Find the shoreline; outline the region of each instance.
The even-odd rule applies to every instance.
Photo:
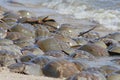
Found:
[[[54,15],[54,14],[49,15],[45,16],[36,16],[35,17],[34,12],[25,10],[19,10],[16,12],[8,11],[4,11],[2,12],[6,14],[0,14],[4,17],[1,17],[0,30],[1,30],[0,41],[0,79],[3,80],[65,80],[63,79],[71,80],[78,79],[105,80],[109,80],[108,78],[112,78],[110,77],[115,75],[112,73],[120,74],[116,72],[120,70],[120,68],[116,68],[120,65],[120,57],[118,58],[117,58],[112,55],[116,55],[116,56],[120,55],[120,32],[116,30],[116,31],[105,28],[104,25],[100,24],[97,20],[86,19],[75,19],[71,17],[59,14]],[[114,80],[115,79],[110,79],[110,80]],[[118,78],[119,76],[115,77]],[[49,76],[51,77],[46,77]]]
[[[64,80],[59,78],[54,78],[42,76],[26,75],[17,73],[10,72],[6,70],[2,70],[1,72],[0,70],[0,80]]]

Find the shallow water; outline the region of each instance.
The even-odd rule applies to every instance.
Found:
[[[77,24],[78,25],[84,23],[87,25],[95,25],[91,23],[88,22],[93,20],[97,21],[105,27],[111,30],[120,30],[120,5],[120,0],[43,0],[28,0],[30,1],[24,0],[0,0],[0,5],[8,9],[13,11],[24,10],[28,10],[35,13],[38,16],[45,15],[49,15],[55,18],[60,24],[65,23]],[[100,67],[104,65],[112,65],[120,69],[120,67],[111,61],[111,60],[116,59],[120,59],[120,57],[107,57],[103,58],[104,57],[97,59],[94,61],[85,61],[89,66],[94,67]],[[83,19],[84,20],[79,20],[79,19]],[[89,21],[86,21],[87,20]]]
[[[67,17],[71,17],[77,19],[89,19],[98,21],[100,24],[105,25],[103,26],[109,29],[116,30],[120,29],[120,0],[43,0],[45,1],[41,0],[28,0],[30,1],[22,0],[0,0],[0,5],[4,6],[5,7],[10,9],[8,10],[12,10],[17,11],[22,9],[26,9],[30,11],[35,12],[37,16],[44,15],[49,15],[53,14],[51,15],[60,14],[58,13],[65,15],[65,14],[70,15]],[[61,21],[64,20],[59,17],[56,17],[59,18]]]
[[[120,66],[113,62],[110,62],[115,59],[120,59],[120,57],[114,57],[116,56],[112,57],[103,57],[99,58],[94,61],[88,61],[87,64],[91,67],[98,67],[98,68],[105,65],[111,65],[119,69],[120,69]]]

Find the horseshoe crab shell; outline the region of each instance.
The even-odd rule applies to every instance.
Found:
[[[93,72],[88,72],[82,71],[82,72],[75,74],[72,76],[66,79],[69,80],[106,80],[106,78],[101,74]]]
[[[48,38],[46,39],[37,41],[37,45],[44,51],[47,52],[45,51],[56,50],[63,50],[69,48],[68,44],[67,44],[63,42],[58,39],[54,38]]]
[[[12,32],[18,32],[22,33],[26,36],[30,37],[34,37],[35,35],[33,31],[35,30],[31,30],[32,28],[30,25],[24,24],[19,23],[19,24],[14,25],[11,29]],[[29,27],[26,27],[27,26]]]
[[[50,62],[43,67],[43,72],[46,76],[51,77],[56,77],[54,78],[62,77],[60,78],[64,77],[68,77],[78,72],[79,72],[75,65],[75,64],[63,59],[59,60],[55,60]]]
[[[69,24],[62,24],[60,28],[58,30],[59,33],[65,36],[67,36],[73,38],[78,37],[79,32],[79,28],[76,28]]]
[[[25,18],[30,18],[36,15],[31,12],[26,10],[19,10],[18,13],[20,16],[20,18],[27,17]]]
[[[102,47],[91,43],[87,43],[89,44],[86,44],[80,47],[79,49],[82,50],[86,51],[90,53],[95,56],[109,56],[107,49],[105,49]]]

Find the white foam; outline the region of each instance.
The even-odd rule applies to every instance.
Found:
[[[74,15],[75,18],[80,19],[89,18],[87,19],[92,19],[97,21],[105,27],[109,29],[115,30],[120,29],[120,28],[118,24],[120,24],[120,11],[116,10],[118,9],[114,10],[112,10],[115,8],[116,8],[114,5],[118,2],[120,2],[120,1],[116,0],[117,1],[108,0],[110,1],[106,0],[90,0],[92,1],[88,0],[81,1],[79,0],[65,0],[67,1],[62,0],[54,1],[56,0],[51,0],[51,2],[43,3],[43,5],[53,9],[57,10],[58,13],[63,14],[67,14]],[[104,4],[105,5],[99,4],[99,2],[102,3],[107,2],[105,1],[109,1],[106,3],[108,3],[107,6]],[[110,9],[108,8],[110,7],[112,8],[113,7],[114,8],[113,9]],[[111,5],[112,2],[113,4],[113,5],[112,7]],[[98,4],[99,6],[99,7],[97,6]],[[100,6],[102,5],[103,7]]]
[[[105,27],[109,29],[115,30],[120,29],[120,13],[119,8],[120,0],[43,0],[45,1],[41,0],[33,0],[35,1],[29,0],[29,2],[24,0],[13,0],[11,1],[15,1],[23,4],[27,6],[28,7],[32,5],[33,6],[38,6],[33,8],[35,9],[32,11],[36,11],[39,12],[38,10],[40,10],[40,12],[39,14],[42,13],[42,9],[38,9],[38,7],[45,9],[43,11],[44,13],[49,11],[53,12],[50,10],[49,9],[55,10],[59,13],[62,14],[69,14],[74,16],[75,18],[80,19],[84,19],[84,18],[96,20],[97,21]],[[4,0],[1,0],[0,2],[4,2]],[[12,8],[14,9],[13,6]],[[18,7],[17,10],[19,9]],[[10,5],[9,7],[11,7]],[[23,7],[22,5],[21,7]],[[48,9],[46,8],[50,8]]]
[[[119,17],[120,13],[119,11],[107,10],[94,10],[92,11],[84,11],[76,13],[74,13],[75,18],[79,19],[88,18],[92,18],[94,20],[98,21],[99,23],[104,25],[104,27],[108,28],[113,30],[120,29],[119,25],[118,25],[120,22],[120,15]]]

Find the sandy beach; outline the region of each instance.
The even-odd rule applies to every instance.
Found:
[[[0,80],[62,80],[64,79],[54,78],[47,77],[41,76],[26,75],[17,73],[15,73],[9,72],[9,70],[5,68],[3,69],[5,70],[0,70]]]
[[[43,0],[31,0],[27,1],[23,0],[0,0],[0,80],[120,80],[120,6],[116,6],[120,1],[115,0]]]

